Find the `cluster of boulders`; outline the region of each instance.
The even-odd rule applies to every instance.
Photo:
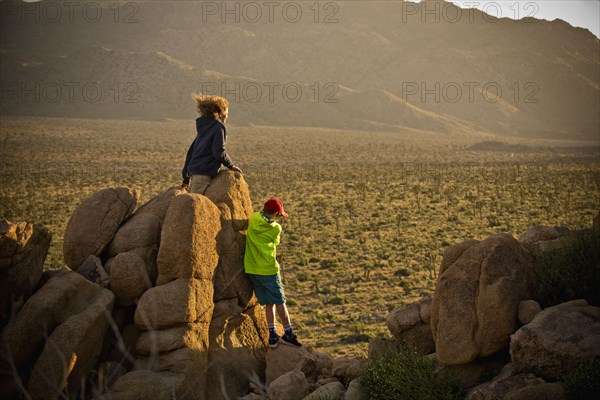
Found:
[[[109,188],[98,191],[78,205],[66,227],[63,249],[64,260],[69,269],[41,272],[51,238],[46,229],[30,224],[1,221],[0,272],[2,276],[2,349],[0,361],[0,392],[8,398],[55,399],[59,398],[130,399],[237,399],[245,396],[283,400],[302,398],[318,388],[338,382],[337,390],[346,390],[333,375],[333,359],[308,349],[286,347],[270,350],[265,316],[253,293],[252,286],[243,269],[246,228],[252,209],[248,188],[242,176],[230,171],[223,171],[214,179],[204,195],[191,194],[178,188],[170,188],[136,209],[140,192],[126,188]],[[289,381],[301,382],[302,388],[290,395]]]
[[[316,352],[309,348],[297,348],[281,345],[275,349],[270,349],[267,353],[266,381],[262,388],[252,386],[253,392],[239,399],[242,400],[321,400],[325,399],[336,400],[366,400],[358,385],[361,365],[355,359],[347,358],[332,359],[329,355]]]
[[[529,229],[517,240],[510,235],[498,234],[481,241],[467,241],[449,248],[444,255],[434,295],[391,312],[388,316],[387,325],[395,340],[412,345],[425,354],[432,354],[443,368],[451,370],[463,386],[470,389],[466,398],[477,400],[506,399],[566,399],[565,387],[555,380],[572,372],[579,366],[600,359],[600,308],[589,305],[585,300],[576,300],[543,309],[536,299],[537,260],[545,253],[565,246],[575,233],[563,228],[538,226]],[[592,230],[600,231],[600,215],[595,218]]]

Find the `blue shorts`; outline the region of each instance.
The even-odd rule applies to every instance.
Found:
[[[253,283],[255,293],[261,305],[274,304],[283,304],[286,302],[284,288],[279,274],[265,276],[261,275],[247,274]]]

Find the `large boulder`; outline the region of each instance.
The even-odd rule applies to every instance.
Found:
[[[520,374],[512,376],[500,376],[492,381],[478,386],[471,390],[467,397],[470,400],[545,400],[549,399],[556,400],[566,400],[566,394],[564,386],[560,383],[548,383],[532,374]]]
[[[530,244],[542,241],[554,240],[569,233],[570,231],[567,227],[561,227],[535,226],[529,228],[519,237],[519,241],[522,243]]]
[[[332,367],[332,375],[342,380],[349,381],[355,380],[362,374],[365,361],[366,360],[352,357],[342,357],[334,360]]]
[[[218,400],[232,398],[237,398],[247,393],[250,382],[257,379],[264,382],[265,360],[265,354],[267,350],[267,326],[263,311],[257,306],[240,313],[228,310],[222,304],[228,302],[224,300],[215,305],[215,311],[210,326],[209,363],[210,367],[208,375],[207,392],[211,394],[211,400]],[[237,303],[234,298],[231,303]],[[235,359],[235,363],[230,362]]]
[[[222,170],[217,175],[206,190],[205,195],[207,197],[216,204],[225,203],[232,212],[232,226],[235,231],[247,230],[248,220],[253,211],[251,199],[249,193],[249,189],[243,175],[229,170]]]
[[[424,354],[429,354],[435,352],[435,344],[431,330],[430,318],[431,316],[431,305],[432,301],[431,297],[427,297],[410,304],[402,308],[391,311],[388,315],[386,323],[388,328],[394,337],[399,341],[413,346]]]
[[[45,228],[25,222],[13,223],[3,219],[0,223],[0,326],[9,318],[12,311],[12,302],[22,297],[24,301],[31,295],[38,284],[42,275],[43,266],[51,240],[51,235]]]
[[[65,231],[63,249],[64,262],[74,271],[79,268],[89,255],[99,256],[111,241],[122,223],[132,212],[140,195],[140,191],[122,187],[102,189],[86,199],[78,206],[69,220]]]
[[[69,318],[55,329],[48,338],[31,374],[28,385],[28,393],[32,399],[57,399],[63,397],[63,390],[75,396],[79,391],[81,383],[91,372],[101,352],[103,339],[107,329],[115,297],[113,293],[98,286],[99,290],[97,297],[87,304],[83,311]]]
[[[117,255],[112,261],[110,265],[110,288],[115,294],[119,305],[131,305],[135,303],[144,292],[153,286],[152,282],[153,278],[143,257],[139,255],[136,251],[128,251]]]
[[[519,329],[511,338],[510,351],[513,363],[519,365],[522,370],[532,372],[539,376],[554,379],[562,375],[573,371],[580,365],[600,359],[600,308],[585,305],[581,302],[571,302],[546,309],[537,314],[533,321]]]
[[[542,257],[545,253],[561,249],[572,243],[575,238],[572,231],[565,227],[534,226],[529,228],[519,237],[519,241],[524,244],[531,253],[536,257]]]
[[[178,325],[202,322],[206,323],[206,335],[208,335],[208,324],[211,319],[214,305],[212,299],[212,282],[208,279],[201,280],[192,278],[180,279],[147,290],[141,297],[135,312],[135,323],[138,328],[143,330],[172,328]]]
[[[171,328],[160,330],[155,330],[143,331],[140,335],[137,341],[136,346],[137,353],[144,356],[155,356],[159,354],[168,352],[182,348],[196,348],[200,349],[208,347],[204,323],[189,323],[182,326],[178,326]]]
[[[157,356],[152,356],[138,360],[137,369],[150,370],[160,373],[163,376],[167,375],[171,377],[175,375],[181,377],[176,380],[171,388],[172,398],[191,400],[211,400],[210,393],[206,393],[206,377],[209,366],[207,360],[206,342],[199,340],[194,343],[194,347],[185,347],[161,354]]]
[[[162,285],[179,278],[213,279],[214,271],[218,263],[218,256],[216,244],[216,237],[220,230],[220,211],[213,203],[204,196],[197,194],[182,194],[172,199],[164,221],[158,255],[158,274],[157,285]]]
[[[162,222],[157,215],[147,212],[139,213],[136,211],[119,229],[110,243],[107,249],[107,253],[109,257],[113,257],[121,253],[127,252],[138,248],[151,247],[158,248],[160,237]]]
[[[368,400],[367,396],[365,395],[361,385],[360,379],[354,379],[349,383],[344,396],[344,400]]]
[[[56,328],[74,316],[82,313],[97,301],[107,302],[107,298],[112,296],[112,293],[96,284],[90,282],[78,273],[68,272],[53,277],[25,303],[24,307],[6,327],[2,338],[8,349],[8,355],[17,367],[32,365],[46,343],[46,339],[52,335]]]
[[[120,253],[127,252],[138,248],[151,247],[158,247],[160,240],[162,225],[171,202],[174,197],[187,192],[176,187],[172,187],[161,193],[138,208],[125,223],[121,226],[108,247],[107,252],[109,257],[113,257]]]
[[[519,326],[517,311],[520,301],[534,298],[535,282],[534,257],[517,241],[510,235],[498,234],[481,241],[469,241],[450,247],[444,255],[431,310],[431,327],[435,342],[438,361],[444,364],[466,364],[480,357],[485,357],[509,346],[510,336]]]
[[[270,400],[302,400],[309,392],[310,388],[305,376],[301,371],[296,370],[292,370],[283,374],[272,382],[269,386],[267,393]]]
[[[324,399],[333,400],[344,400],[344,397],[346,389],[342,383],[338,381],[334,381],[321,386],[304,398],[303,400],[320,400]]]
[[[147,399],[160,400],[172,400],[174,391],[182,386],[184,378],[182,374],[169,371],[156,372],[151,370],[143,369],[130,372],[119,378],[111,387],[109,393],[95,399],[98,400],[143,400]]]
[[[274,349],[268,349],[266,357],[266,384],[269,385],[276,379],[287,372],[295,370],[301,371],[305,376],[308,382],[315,383],[321,370],[319,356],[312,350],[305,347],[298,348],[284,345],[281,345]]]
[[[256,303],[256,299],[253,296],[253,286],[244,269],[245,233],[234,230],[232,220],[232,213],[229,207],[224,203],[219,203],[218,205],[221,212],[221,229],[217,236],[217,247],[219,256],[219,260],[215,275],[214,285],[215,289],[215,302],[225,299],[237,298],[243,309],[250,307]]]
[[[244,309],[255,304],[256,300],[253,296],[252,284],[244,272],[243,260],[245,248],[245,231],[250,217],[253,211],[248,186],[241,174],[223,170],[215,177],[206,191],[205,195],[219,207],[221,215],[221,229],[217,238],[217,243],[219,255],[219,265],[215,273],[215,302],[225,299],[237,297]]]

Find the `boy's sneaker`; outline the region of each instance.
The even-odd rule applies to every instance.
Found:
[[[303,345],[302,344],[298,342],[296,335],[292,335],[290,336],[286,334],[285,334],[281,337],[283,345],[284,344],[289,345],[296,347],[300,347]]]
[[[270,337],[269,340],[269,346],[272,348],[276,348],[278,346],[280,337],[278,336],[274,336],[276,337]]]

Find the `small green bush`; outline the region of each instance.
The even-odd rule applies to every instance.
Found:
[[[297,305],[297,301],[293,299],[290,298],[286,299],[286,301],[287,305],[291,306],[295,306]]]
[[[336,296],[332,298],[330,298],[328,303],[334,305],[340,305],[345,304],[345,298],[342,296]]]
[[[584,231],[570,237],[563,238],[564,247],[544,253],[539,259],[538,280],[538,291],[540,303],[545,307],[554,305],[574,299],[586,299],[591,305],[600,306],[600,233],[592,231]]]
[[[340,338],[340,343],[345,345],[361,343],[367,343],[372,339],[373,339],[375,335],[371,333],[362,333],[358,334],[353,334],[341,335]]]
[[[463,398],[461,388],[447,375],[440,372],[436,373],[436,361],[426,358],[415,350],[407,347],[402,347],[395,353],[369,360],[362,377],[361,388],[370,400],[458,400]]]
[[[564,376],[560,379],[565,385],[567,389],[568,397],[571,400],[590,400],[597,399],[600,392],[600,360],[594,360],[596,361],[579,366],[579,368],[572,373]]]

